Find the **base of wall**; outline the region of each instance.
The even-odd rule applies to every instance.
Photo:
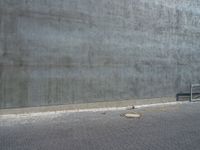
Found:
[[[111,108],[129,107],[131,108],[132,106],[139,105],[153,104],[160,103],[175,102],[177,98],[173,97],[163,97],[163,98],[145,99],[126,100],[121,101],[103,102],[88,103],[82,104],[73,104],[67,105],[51,106],[33,107],[22,108],[8,109],[0,109],[0,115],[15,114],[35,113],[42,112],[62,111],[70,111],[77,110],[75,111],[81,110],[88,109]]]

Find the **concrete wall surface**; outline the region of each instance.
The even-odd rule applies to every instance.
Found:
[[[0,108],[22,107],[67,104],[74,104],[107,101],[113,101],[129,99],[138,99],[175,96],[176,93],[188,91],[190,83],[199,83],[200,77],[200,0],[0,0]]]

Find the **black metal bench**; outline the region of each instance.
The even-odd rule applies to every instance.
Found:
[[[200,100],[200,92],[193,92],[195,88],[197,88],[198,87],[200,91],[200,84],[191,84],[190,89],[190,93],[180,93],[176,94],[176,101],[180,101],[181,100],[178,98],[182,97],[186,97],[189,101],[193,102],[191,101],[196,101]]]
[[[176,101],[181,101],[180,98],[181,97],[183,97],[190,101],[193,101],[198,99],[193,99],[191,100],[191,93],[179,93],[177,94],[176,95]],[[194,98],[195,95],[195,97],[198,96],[200,97],[200,93],[194,93],[192,94]]]

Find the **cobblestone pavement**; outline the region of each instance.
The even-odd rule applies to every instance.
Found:
[[[134,110],[134,112],[141,113],[142,117],[139,119],[128,119],[120,115],[129,111],[90,112],[78,113],[64,113],[37,115],[27,115],[11,117],[0,117],[0,150],[200,150],[200,103],[190,103],[178,105],[146,108]]]

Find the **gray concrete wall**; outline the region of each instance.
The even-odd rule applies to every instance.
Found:
[[[200,0],[135,0],[0,0],[0,108],[20,107],[49,105],[82,103],[131,99],[155,98],[157,97],[174,96],[178,92],[183,92],[189,90],[190,83],[198,83],[200,79]]]

